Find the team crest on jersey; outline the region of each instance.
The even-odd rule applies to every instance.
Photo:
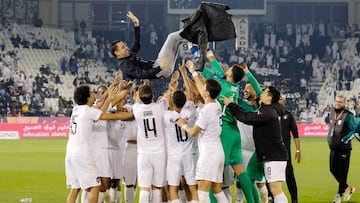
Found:
[[[153,116],[153,112],[151,111],[144,111],[143,114],[145,117],[148,116]]]

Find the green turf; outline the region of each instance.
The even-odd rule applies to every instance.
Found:
[[[68,191],[65,186],[64,158],[65,152],[66,139],[27,139],[23,140],[0,140],[0,203],[16,203],[22,198],[27,197],[31,197],[34,203],[61,203],[65,202]],[[331,175],[328,169],[329,150],[325,138],[301,138],[302,152],[302,160],[300,164],[294,163],[295,172],[298,185],[300,203],[331,202],[337,190],[337,185],[334,179]],[[354,140],[348,183],[356,187],[357,189],[350,202],[360,202],[360,164],[359,160],[360,152],[360,143]]]

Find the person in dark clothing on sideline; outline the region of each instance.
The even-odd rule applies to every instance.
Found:
[[[337,193],[334,198],[333,203],[340,203],[343,195],[343,201],[348,201],[352,195],[355,191],[355,187],[349,186],[347,183],[347,179],[350,162],[350,158],[352,147],[351,140],[354,136],[355,129],[355,123],[353,114],[345,108],[346,98],[340,95],[335,97],[335,102],[334,107],[331,112],[329,116],[329,123],[330,127],[328,133],[327,140],[329,145],[330,151],[330,170],[332,174],[335,178],[339,184]]]
[[[285,114],[282,115],[281,120],[282,137],[288,153],[289,160],[287,161],[286,172],[286,183],[288,187],[288,190],[291,196],[292,203],[298,203],[298,199],[297,186],[294,174],[291,158],[291,133],[293,135],[296,150],[295,155],[295,160],[299,163],[300,163],[301,157],[300,142],[299,138],[297,125],[293,115],[287,110],[285,110]],[[286,99],[282,96],[279,101],[279,103],[285,107]]]
[[[281,128],[279,118],[281,116],[285,113],[285,110],[278,102],[280,98],[280,92],[275,87],[269,86],[260,94],[260,103],[261,105],[257,112],[247,112],[239,106],[233,103],[232,102],[232,98],[223,97],[224,104],[229,108],[231,113],[240,121],[249,125],[253,125],[253,134],[257,156],[260,161],[264,162],[264,171],[266,180],[269,184],[270,190],[274,197],[274,202],[279,203],[288,203],[287,198],[282,189],[282,184],[286,179],[285,177],[286,165],[288,158],[288,154],[281,135]]]
[[[129,11],[127,15],[134,24],[134,41],[132,47],[130,48],[122,41],[113,41],[111,48],[111,52],[114,57],[119,60],[119,69],[124,72],[125,75],[131,79],[137,78],[142,79],[154,79],[163,77],[167,78],[172,74],[175,64],[177,56],[178,51],[178,47],[180,43],[183,39],[180,35],[180,31],[174,32],[169,34],[155,61],[146,61],[136,55],[140,49],[140,24],[138,19],[133,13]]]

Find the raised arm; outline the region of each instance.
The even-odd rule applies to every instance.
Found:
[[[139,51],[140,47],[140,26],[138,18],[130,11],[128,11],[127,16],[133,23],[134,25],[134,40],[132,45],[130,49],[131,52],[137,53]]]
[[[179,70],[181,75],[183,79],[184,87],[185,87],[186,95],[188,101],[194,101],[194,93],[192,89],[192,83],[190,79],[187,74],[185,67],[185,62],[183,59],[182,64],[179,64]]]
[[[215,55],[214,54],[211,50],[209,50],[206,55],[207,58],[214,73],[211,73],[209,69],[205,67],[203,71],[203,76],[206,78],[212,78],[216,76],[218,78],[223,78],[225,75],[221,65],[216,59]]]
[[[195,82],[195,84],[198,90],[200,90],[204,87],[205,83],[205,79],[198,73],[195,70],[195,66],[193,62],[189,60],[186,63],[186,67],[187,67],[189,71],[192,75]],[[204,95],[200,95],[203,97],[201,98],[205,98]],[[199,91],[200,93],[203,91]]]
[[[239,64],[241,68],[242,68],[244,72],[246,77],[251,85],[254,89],[258,97],[263,92],[262,88],[261,88],[259,83],[252,73],[249,70],[245,62],[243,62]]]
[[[177,90],[178,86],[179,72],[177,71],[175,71],[172,75],[171,79],[168,85],[168,90],[165,91],[161,98],[164,98],[168,100],[169,102],[170,108],[171,110],[172,104],[172,94]]]

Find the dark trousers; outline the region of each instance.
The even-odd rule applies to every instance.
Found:
[[[347,180],[348,172],[349,168],[351,151],[349,150],[338,152],[331,150],[330,153],[330,171],[337,181],[339,183],[338,192],[340,194],[344,193],[346,188],[348,187]]]
[[[289,155],[289,159],[287,163],[286,170],[286,182],[288,189],[289,192],[291,196],[292,201],[296,200],[297,201],[298,199],[297,186],[294,174],[291,158],[291,155]]]

